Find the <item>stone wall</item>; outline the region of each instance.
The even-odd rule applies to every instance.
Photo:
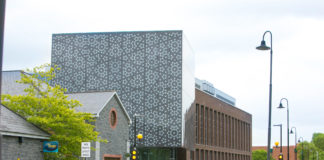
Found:
[[[37,139],[26,138],[22,138],[22,143],[19,143],[18,138],[19,137],[9,136],[3,136],[2,141],[2,159],[5,160],[17,160],[15,159],[19,158],[22,160],[43,160],[43,154],[42,149],[43,143],[41,140]]]
[[[115,96],[109,101],[109,102],[107,106],[100,112],[100,114],[95,123],[96,125],[96,131],[100,132],[100,137],[108,140],[108,143],[100,143],[100,148],[99,159],[102,160],[104,156],[105,155],[109,154],[110,155],[122,155],[123,157],[127,150],[127,141],[129,138],[129,130],[128,121],[124,112],[121,108],[120,104],[117,100]],[[117,116],[117,123],[115,129],[111,128],[110,123],[110,117],[109,115],[112,108],[116,110]],[[92,151],[91,156],[93,158],[96,153],[96,151]],[[92,143],[92,146],[95,147],[95,143]],[[94,158],[91,159],[95,160]]]

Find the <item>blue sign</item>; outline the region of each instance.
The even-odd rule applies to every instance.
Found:
[[[43,152],[58,152],[58,145],[59,145],[58,141],[44,141],[43,146]]]

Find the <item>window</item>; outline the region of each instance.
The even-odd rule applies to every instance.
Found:
[[[204,108],[205,107],[201,106],[200,113],[200,120],[201,118],[200,123],[200,141],[201,139],[200,144],[204,144],[203,141],[204,133],[203,128],[204,130],[204,116],[203,111],[204,113]]]
[[[204,129],[205,137],[204,135],[205,140],[204,138],[205,142],[204,144],[207,145],[208,139],[208,109],[206,106],[205,111],[204,117],[205,115],[204,119],[205,117],[205,123],[204,128],[205,130]]]
[[[117,113],[115,108],[112,108],[109,113],[109,120],[110,126],[112,129],[116,128],[117,124]]]
[[[195,124],[196,134],[195,138],[196,140],[196,144],[200,143],[199,142],[198,138],[199,136],[199,127],[198,129],[199,123],[199,104],[196,104],[196,111],[195,115],[196,117],[196,126]]]

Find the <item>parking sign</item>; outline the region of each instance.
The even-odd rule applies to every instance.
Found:
[[[90,145],[91,146],[90,142],[81,142],[81,157],[90,157],[90,151],[91,153],[90,149]]]

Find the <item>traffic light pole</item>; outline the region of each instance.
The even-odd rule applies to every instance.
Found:
[[[134,114],[134,145],[132,153],[133,153],[132,158],[134,160],[138,159],[137,158],[137,154],[138,154],[136,149],[136,145],[137,141],[136,143],[137,138],[139,138],[139,140],[143,138],[143,135],[141,134],[137,135],[137,127],[136,125],[137,121],[136,117],[139,116],[144,116],[142,115]]]
[[[134,118],[134,148],[136,148],[136,119],[137,115],[135,113]]]
[[[280,153],[282,153],[282,124],[277,124],[279,125],[273,125],[275,126],[279,126],[280,128]]]

